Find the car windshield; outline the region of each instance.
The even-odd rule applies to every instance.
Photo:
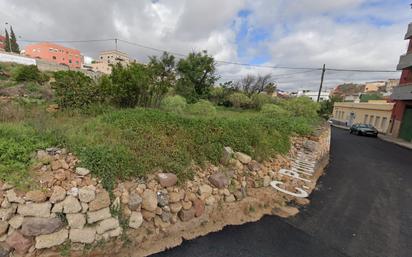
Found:
[[[368,124],[361,124],[360,123],[359,128],[373,128],[373,126]]]

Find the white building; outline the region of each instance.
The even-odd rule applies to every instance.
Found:
[[[297,97],[304,96],[311,98],[312,100],[316,102],[318,97],[318,91],[304,90],[299,90],[297,93]],[[330,99],[330,91],[322,91],[320,95],[319,101],[326,101]]]

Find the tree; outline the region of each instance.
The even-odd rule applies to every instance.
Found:
[[[11,48],[12,52],[16,53],[20,53],[19,45],[18,45],[15,33],[14,32],[12,27],[10,27],[10,40]]]
[[[276,90],[276,87],[273,82],[271,82],[272,78],[272,74],[268,74],[264,75],[248,75],[235,83],[235,88],[243,91],[249,96],[263,92],[272,93]]]
[[[216,74],[216,69],[214,59],[208,55],[206,51],[195,53],[190,53],[187,58],[180,60],[177,65],[177,70],[179,77],[177,84],[176,91],[178,94],[184,96],[190,103],[195,102],[201,99],[207,99],[210,93],[211,89],[219,78]]]
[[[320,102],[320,108],[318,112],[320,116],[324,118],[325,119],[329,119],[329,118],[333,111],[334,103],[337,102],[342,102],[343,100],[343,98],[339,96],[335,95],[334,96],[330,96],[332,97],[328,100]]]
[[[5,31],[5,35],[4,48],[6,52],[10,52],[10,39],[9,34],[6,28]]]

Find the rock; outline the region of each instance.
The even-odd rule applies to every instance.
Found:
[[[210,176],[209,179],[208,179],[211,184],[220,189],[227,187],[229,184],[229,179],[225,174],[218,172],[220,173],[216,173]]]
[[[1,188],[2,191],[6,191],[11,189],[15,187],[14,186],[8,183],[4,183]]]
[[[60,245],[64,243],[68,237],[68,230],[64,229],[63,229],[59,231],[51,234],[37,236],[35,239],[36,243],[35,244],[36,249],[50,248],[54,246]]]
[[[20,232],[16,231],[14,231],[6,240],[6,244],[11,248],[15,249],[15,252],[18,254],[22,255],[26,253],[33,244],[32,240],[23,236]]]
[[[170,192],[169,195],[169,202],[172,203],[178,202],[184,198],[184,191],[179,191],[181,192]]]
[[[271,180],[270,176],[264,176],[263,181],[263,185],[264,187],[268,187],[270,184]]]
[[[136,211],[140,207],[142,202],[142,198],[135,192],[132,192],[129,196],[128,206],[131,211]]]
[[[34,190],[36,191],[31,191],[27,192],[25,198],[27,201],[38,202],[42,202],[46,201],[47,197],[46,196],[43,192],[39,190]]]
[[[99,234],[102,234],[106,232],[106,231],[113,230],[119,227],[120,226],[119,223],[118,219],[114,218],[109,218],[99,222],[96,228],[96,232]]]
[[[295,198],[294,201],[296,204],[304,206],[309,204],[310,202],[310,200],[306,198],[302,198],[298,197],[299,198]]]
[[[157,192],[157,199],[158,205],[159,207],[163,207],[167,205],[168,205],[169,201],[168,195],[165,193],[161,192]]]
[[[42,217],[46,218],[50,216],[51,204],[52,203],[46,202],[44,203],[31,203],[21,204],[18,206],[17,213],[24,216],[41,217]]]
[[[251,161],[248,165],[248,169],[253,172],[253,171],[256,172],[262,169],[262,167],[259,163],[255,161]]]
[[[210,196],[206,198],[205,201],[206,205],[210,206],[211,205],[215,204],[216,200],[213,196]]]
[[[82,229],[71,229],[69,239],[70,237],[71,242],[75,243],[79,243],[90,244],[94,242],[96,238],[96,229],[92,227],[86,227]]]
[[[81,206],[82,208],[81,212],[84,213],[86,213],[88,211],[89,207],[87,203],[81,202]]]
[[[170,211],[173,213],[178,213],[182,208],[182,204],[178,202],[179,203],[174,203],[170,204]]]
[[[61,162],[56,160],[57,161],[52,161],[51,164],[51,168],[53,171],[60,170],[58,169],[62,168]]]
[[[192,202],[188,201],[183,201],[182,204],[183,209],[187,210],[191,208],[192,206]]]
[[[63,206],[63,212],[67,214],[77,213],[80,212],[82,208],[80,203],[77,198],[76,198],[72,196],[69,196],[65,198],[66,199],[62,202]]]
[[[76,173],[77,174],[81,176],[85,176],[89,174],[90,172],[91,171],[85,168],[79,167],[77,167],[75,171]]]
[[[121,235],[123,230],[121,229],[123,228],[119,227],[110,231],[107,232],[105,232],[109,234],[109,237],[117,237]]]
[[[62,213],[63,211],[63,202],[61,202],[54,204],[54,205],[51,211],[53,213]]]
[[[51,156],[45,151],[43,150],[39,150],[38,152],[37,150],[37,154],[36,156],[37,160],[43,163],[44,164],[48,164],[53,160]]]
[[[311,140],[308,140],[304,142],[303,147],[307,150],[311,152],[317,151],[315,150],[319,147],[319,143]]]
[[[210,185],[204,184],[200,186],[198,191],[199,195],[211,195],[213,190],[212,187],[208,186]]]
[[[111,217],[110,209],[111,208],[107,207],[106,208],[98,210],[98,211],[91,212],[87,212],[87,223],[91,224],[101,220],[103,220]]]
[[[284,206],[286,207],[278,208],[277,208],[273,210],[273,214],[275,214],[283,218],[287,218],[293,216],[294,216],[299,213],[299,209],[295,208],[296,207]]]
[[[0,257],[9,257],[10,252],[6,249],[5,249],[2,247],[0,247]]]
[[[177,179],[178,180],[176,175],[172,173],[160,173],[156,175],[159,182],[162,187],[169,187],[173,186],[177,183]]]
[[[245,154],[240,152],[236,152],[234,155],[234,157],[242,163],[245,164],[249,164],[247,163],[251,162],[252,158],[249,156]]]
[[[52,203],[56,203],[64,200],[66,196],[66,190],[63,188],[59,186],[55,186],[53,189],[53,192],[51,196],[50,197],[49,201]]]
[[[19,197],[14,190],[15,189],[11,189],[6,192],[6,196],[7,200],[11,203],[16,203],[23,204],[25,202],[23,198]]]
[[[230,202],[235,202],[236,200],[235,196],[232,194],[228,196],[225,196],[225,202],[232,203]]]
[[[141,213],[144,219],[148,221],[152,220],[156,215],[154,212],[146,211],[147,210],[142,210]]]
[[[151,190],[150,189],[146,189],[143,194],[142,201],[142,208],[146,210],[154,212],[156,210],[157,206],[157,197],[155,193]]]
[[[85,215],[80,213],[75,213],[77,214],[67,214],[66,217],[68,224],[72,229],[82,229],[86,223],[86,220]]]
[[[5,221],[0,221],[0,236],[4,235],[7,231],[9,226],[9,223]]]
[[[79,199],[81,202],[88,203],[94,200],[96,196],[95,194],[95,190],[94,190],[90,187],[84,187],[79,190]]]
[[[2,202],[1,205],[2,208],[6,208],[6,209],[11,207],[11,204],[7,199],[6,197]]]
[[[72,187],[67,193],[68,196],[76,197],[77,198],[79,193],[79,189],[76,187]]]
[[[183,210],[179,211],[178,216],[181,220],[181,221],[185,222],[190,220],[194,218],[195,216],[195,212],[194,208],[187,210]]]
[[[169,212],[164,211],[163,213],[162,211],[161,217],[162,221],[168,223],[170,223],[171,217],[172,219],[172,214]]]
[[[96,211],[110,206],[110,198],[109,193],[105,190],[99,191],[96,195],[95,199],[89,203],[89,211]]]
[[[231,159],[234,153],[234,152],[231,147],[224,147],[223,150],[223,152],[221,160],[220,160],[223,165],[227,165]]]
[[[4,221],[8,221],[16,212],[17,206],[16,204],[12,204],[9,208],[1,208],[0,211],[0,220]]]
[[[129,221],[129,227],[134,228],[132,229],[137,229],[142,225],[143,221],[143,217],[141,213],[133,211],[130,216]]]
[[[195,217],[199,217],[203,214],[205,209],[205,205],[203,201],[199,199],[195,199],[193,202],[193,207],[195,211]]]
[[[24,218],[22,215],[16,215],[12,217],[8,222],[12,228],[17,229],[19,229],[21,226],[23,222]]]
[[[61,229],[64,225],[60,218],[24,218],[22,225],[21,233],[25,236],[36,236],[54,233],[55,232]]]

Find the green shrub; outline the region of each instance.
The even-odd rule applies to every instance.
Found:
[[[41,83],[47,82],[49,79],[48,75],[45,74],[39,71],[39,69],[34,65],[21,65],[23,66],[18,66],[14,69],[13,74],[13,79],[18,82],[27,82],[29,81]]]
[[[272,97],[264,93],[258,93],[260,94],[256,94],[252,95],[251,100],[251,107],[256,109],[260,111],[263,105],[273,103],[274,101]]]
[[[161,103],[161,109],[166,111],[168,112],[172,112],[182,114],[186,108],[187,106],[186,100],[184,97],[177,95],[173,96],[168,96],[163,99]]]
[[[188,111],[190,114],[197,115],[208,116],[212,116],[216,115],[216,107],[210,102],[206,100],[200,100],[200,101],[196,103],[189,106]]]
[[[80,72],[76,71],[59,71],[54,74],[55,80],[52,84],[52,86],[55,90],[55,96],[56,100],[60,107],[65,108],[83,108],[93,103],[100,101],[99,90],[97,84],[93,82],[91,78]]]
[[[234,93],[228,96],[228,100],[232,105],[233,107],[238,108],[245,108],[250,106],[251,100],[250,99],[246,94],[238,92],[239,93]]]
[[[274,117],[289,116],[290,114],[288,111],[277,105],[273,104],[264,104],[261,109],[261,113],[270,117]]]
[[[320,105],[309,98],[307,97],[296,97],[298,98],[293,98],[280,102],[280,105],[285,109],[295,116],[299,116],[309,118],[314,118],[318,117],[318,111],[320,107]]]

